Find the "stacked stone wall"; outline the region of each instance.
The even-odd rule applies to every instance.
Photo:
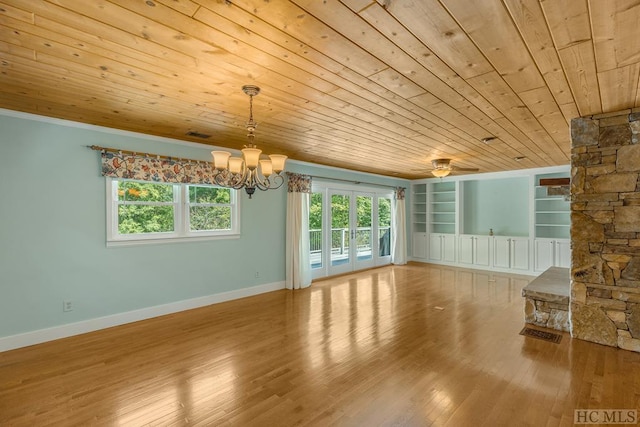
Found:
[[[571,124],[572,147],[571,156],[571,228],[572,250],[570,321],[572,337],[640,352],[640,112],[629,112],[574,119]]]
[[[525,296],[525,322],[539,326],[562,331],[569,331],[569,319],[568,312],[569,306],[567,297],[556,296],[555,298],[536,298],[529,296]]]

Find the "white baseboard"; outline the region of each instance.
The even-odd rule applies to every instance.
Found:
[[[6,351],[94,331],[133,322],[223,302],[278,290],[285,289],[285,282],[282,281],[201,297],[131,311],[82,321],[24,333],[0,338],[0,352]]]

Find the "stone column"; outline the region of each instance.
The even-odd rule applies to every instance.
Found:
[[[571,153],[571,229],[572,251],[570,319],[572,337],[602,344],[640,352],[640,112],[625,112],[573,119],[571,123],[572,148]]]

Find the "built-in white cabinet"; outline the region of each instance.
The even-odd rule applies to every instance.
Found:
[[[530,266],[530,252],[529,248],[530,242],[528,238],[520,237],[494,236],[493,245],[493,266],[497,268],[506,269],[529,270]]]
[[[456,182],[433,182],[431,183],[416,183],[412,185],[411,218],[412,231],[411,254],[413,259],[420,261],[428,261],[451,263],[456,262],[456,208],[457,204],[456,195]]]
[[[571,264],[571,256],[570,241],[567,239],[535,239],[534,244],[534,270],[537,272],[542,272],[546,270],[550,267],[562,267],[569,268]]]
[[[454,263],[456,262],[456,236],[452,234],[435,234],[431,233],[429,239],[429,261],[439,262]]]
[[[562,240],[555,240],[555,249],[554,258],[556,262],[556,267],[571,268],[571,241],[568,239],[564,239]]]
[[[493,259],[493,263],[495,267],[500,268],[510,268],[511,264],[511,239],[508,237],[494,237]]]
[[[438,181],[429,183],[428,190],[428,228],[430,233],[429,242],[429,252],[428,256],[429,260],[435,262],[452,263],[456,263],[456,233],[457,189],[456,182],[450,181]]]
[[[451,176],[441,179],[426,179],[412,183],[412,243],[412,258],[418,261],[460,265],[474,268],[531,274],[537,274],[552,266],[569,267],[571,262],[570,237],[570,201],[557,190],[549,191],[548,187],[539,185],[542,178],[569,178],[569,166],[554,167],[471,176]]]
[[[540,178],[561,178],[570,176],[568,172],[535,175],[535,198],[535,219],[534,228],[535,232],[534,249],[534,271],[542,272],[551,267],[570,267],[571,261],[570,236],[570,201],[562,195],[549,194],[549,188],[539,185]]]
[[[487,267],[490,266],[490,260],[491,236],[461,235],[459,238],[459,261],[461,264],[465,264],[477,266],[483,266]]]
[[[428,234],[425,232],[413,232],[412,235],[412,258],[419,260],[427,260],[427,250]]]

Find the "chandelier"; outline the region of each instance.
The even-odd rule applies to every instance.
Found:
[[[261,88],[251,85],[244,85],[241,90],[250,97],[250,106],[249,119],[246,123],[248,142],[242,150],[242,157],[231,157],[231,153],[224,151],[211,151],[215,172],[214,181],[217,185],[237,189],[244,188],[250,199],[257,189],[262,191],[279,188],[284,182],[284,178],[281,174],[284,168],[287,156],[276,154],[268,155],[269,159],[260,159],[262,151],[256,147],[254,141],[257,124],[253,118],[253,97],[259,94]]]

